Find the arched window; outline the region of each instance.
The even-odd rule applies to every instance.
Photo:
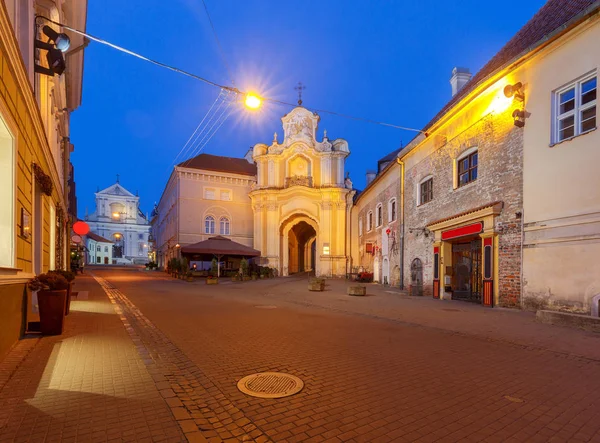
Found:
[[[376,227],[378,227],[382,226],[383,222],[383,218],[382,205],[383,204],[379,203],[376,208]]]
[[[228,218],[223,216],[220,220],[220,234],[223,235],[229,235],[230,233],[230,222]]]
[[[389,200],[388,205],[388,221],[391,222],[396,221],[397,217],[397,209],[396,200],[397,199],[393,198]]]
[[[107,253],[108,251],[108,246],[105,246],[104,248],[104,252]]]
[[[367,215],[367,232],[371,231],[373,228],[373,212],[371,211],[369,211]]]
[[[214,217],[208,215],[205,219],[205,233],[208,234],[214,234],[215,232],[215,221]]]
[[[97,252],[101,252],[101,246],[99,245],[97,245],[97,250],[96,248]]]

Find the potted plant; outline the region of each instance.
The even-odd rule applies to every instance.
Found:
[[[31,291],[37,291],[38,303],[40,314],[40,325],[41,333],[45,335],[59,335],[63,332],[66,304],[67,290],[69,283],[65,277],[57,273],[50,273],[46,274],[41,274],[32,279],[28,285]]]
[[[218,277],[211,275],[209,275],[206,279],[206,284],[218,284]]]
[[[260,278],[263,279],[268,278],[268,268],[266,267],[261,267],[260,272]]]
[[[55,274],[63,276],[67,280],[68,284],[67,290],[65,310],[65,315],[68,315],[70,312],[70,306],[72,290],[72,283],[76,276],[74,272],[63,270],[54,270],[48,272],[51,274]]]
[[[190,270],[189,269],[186,273],[186,281],[191,282],[193,282],[194,281],[193,272]]]

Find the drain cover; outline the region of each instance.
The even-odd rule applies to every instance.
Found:
[[[276,372],[266,372],[249,375],[243,378],[236,384],[240,391],[248,395],[261,398],[279,398],[293,395],[301,391],[304,385],[303,381],[297,377],[289,374]]]
[[[278,307],[274,305],[258,305],[254,307],[256,308],[263,309],[275,309]]]

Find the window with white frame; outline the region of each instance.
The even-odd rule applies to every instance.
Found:
[[[397,218],[397,205],[396,200],[397,199],[393,198],[388,202],[388,221],[391,222],[395,221]]]
[[[433,199],[433,177],[429,176],[420,181],[418,187],[418,194],[417,205],[421,205],[427,203]]]
[[[358,222],[358,226],[359,236],[362,236],[363,232],[363,222],[361,217]]]
[[[554,93],[554,127],[553,142],[557,143],[562,141],[585,133],[596,128],[597,105],[597,77],[595,72],[592,76],[587,76],[560,89]]]
[[[367,215],[367,232],[371,231],[373,228],[373,212],[371,211],[369,211]]]
[[[228,218],[226,217],[221,217],[220,222],[220,234],[223,235],[229,235],[230,233],[230,222]]]
[[[383,218],[382,205],[383,204],[379,203],[376,208],[376,227],[380,227],[381,226],[383,222]]]
[[[204,191],[204,198],[210,200],[215,200],[216,196],[215,195],[215,189],[210,188],[206,188]]]
[[[215,232],[215,221],[214,217],[208,215],[205,219],[205,233],[208,234],[214,234]]]
[[[0,115],[0,252],[0,266],[11,268],[14,266],[15,247],[14,230],[14,205],[16,184],[14,179],[15,159],[15,138],[14,138]]]

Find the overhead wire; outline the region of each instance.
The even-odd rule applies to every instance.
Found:
[[[202,0],[207,17],[210,25],[219,50],[222,61],[228,73],[231,82],[234,87],[235,85],[233,76],[232,71],[226,57],[225,58],[225,53],[217,34],[215,27],[212,20],[205,0]]]
[[[130,55],[142,60],[158,66],[203,82],[209,85],[216,87],[241,95],[246,95],[248,94],[238,89],[239,88],[220,84],[200,76],[181,69],[155,60],[107,41],[95,36],[72,27],[50,19],[44,16],[37,15],[36,19],[40,18],[75,33],[86,37],[94,41]],[[422,130],[378,121],[361,117],[352,116],[333,111],[311,108],[305,108],[314,112],[324,113],[348,119],[404,130],[422,133],[428,136],[427,132]],[[292,107],[298,106],[292,103],[266,97],[259,97],[264,101]]]
[[[222,89],[219,94],[215,99],[215,100],[194,131],[183,146],[171,164],[169,168],[177,163],[177,161],[180,157],[185,156],[185,154],[189,148],[190,142],[195,135],[198,131],[218,101],[222,94]]]

